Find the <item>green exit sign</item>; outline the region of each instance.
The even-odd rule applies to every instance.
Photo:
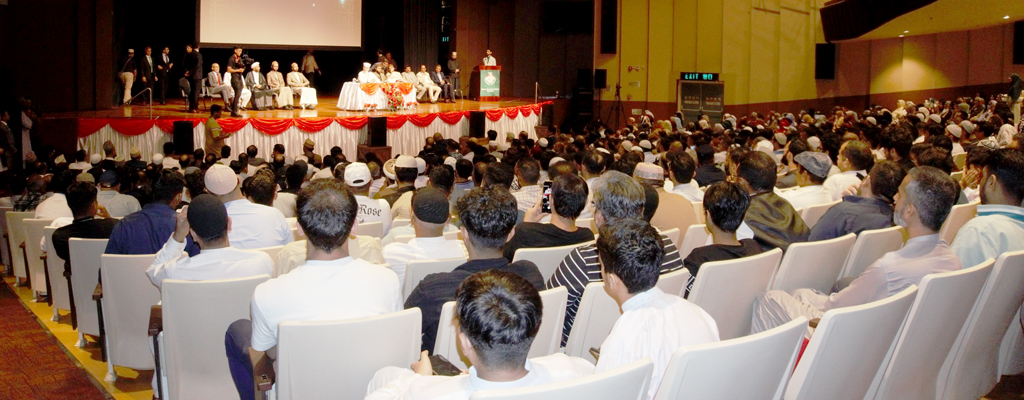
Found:
[[[719,81],[719,73],[689,72],[682,72],[680,75],[680,80],[691,81]]]

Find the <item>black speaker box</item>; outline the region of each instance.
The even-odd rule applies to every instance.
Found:
[[[600,39],[600,54],[613,54],[617,53],[618,23],[618,0],[601,0],[601,7],[600,24],[601,28]]]
[[[1024,21],[1018,21],[1014,23],[1013,48],[1013,52],[1012,63],[1015,65],[1020,65],[1024,64]]]
[[[836,59],[836,45],[831,43],[827,43],[823,44],[816,44],[815,65],[815,79],[826,80],[830,80],[835,79]]]
[[[595,69],[594,72],[594,89],[607,89],[607,69]]]
[[[191,121],[175,121],[173,124],[173,142],[175,146],[175,152],[178,154],[189,154],[193,152],[195,147],[193,136],[193,126]]]
[[[368,128],[368,134],[370,146],[377,147],[387,146],[387,117],[369,117]]]
[[[580,89],[592,89],[594,85],[593,69],[588,68],[579,68],[577,72],[577,80],[576,87]]]
[[[541,124],[539,125],[546,126],[551,126],[553,122],[554,112],[554,104],[542,104]]]
[[[470,111],[469,120],[470,124],[469,129],[469,136],[473,138],[481,137],[485,137],[486,130],[485,127],[486,116],[485,112],[481,111]]]

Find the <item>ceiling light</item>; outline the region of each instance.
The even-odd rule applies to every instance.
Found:
[[[909,33],[909,31],[905,31],[903,32],[904,34]]]
[[[1010,17],[1011,16],[1007,15],[1002,19],[1009,19]]]
[[[905,36],[903,35],[899,35],[900,38],[903,38]]]

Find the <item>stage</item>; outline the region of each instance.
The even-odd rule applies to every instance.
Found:
[[[350,161],[356,159],[358,145],[368,144],[370,117],[385,117],[387,124],[387,145],[392,148],[392,154],[417,154],[424,146],[424,138],[440,133],[447,139],[458,139],[469,134],[471,112],[484,113],[484,130],[495,130],[500,134],[525,132],[532,138],[536,138],[536,127],[541,120],[542,103],[533,103],[531,99],[512,99],[495,102],[480,102],[460,99],[454,103],[420,104],[413,109],[394,111],[345,111],[336,107],[337,97],[318,97],[318,107],[308,109],[255,111],[241,111],[241,118],[229,117],[226,112],[218,121],[224,132],[232,134],[226,141],[235,156],[251,145],[257,146],[261,158],[268,158],[274,144],[283,144],[290,159],[302,154],[302,142],[309,138],[316,143],[316,154],[327,154],[333,146],[339,146]],[[193,142],[198,149],[205,143],[205,122],[209,116],[208,107],[213,104],[223,105],[221,98],[208,99],[199,113],[188,113],[182,99],[172,99],[165,105],[152,106],[152,119],[149,106],[137,104],[113,110],[52,114],[51,117],[77,118],[77,148],[102,155],[102,144],[108,140],[115,144],[119,156],[126,159],[133,147],[137,147],[147,162],[156,153],[162,152],[163,143],[173,141],[174,121],[191,122]]]

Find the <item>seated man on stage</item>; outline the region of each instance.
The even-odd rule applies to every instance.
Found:
[[[435,66],[435,72],[429,75],[434,84],[440,87],[443,93],[442,96],[444,102],[454,103],[453,89],[443,72],[440,64]]]
[[[435,84],[427,70],[425,65],[421,65],[419,74],[417,74],[418,82],[417,90],[424,95],[429,94],[430,103],[436,103],[438,99],[441,89],[437,84]]]
[[[231,100],[234,96],[234,92],[230,85],[226,84],[227,80],[223,79],[220,73],[220,67],[218,63],[213,63],[211,66],[211,71],[208,75],[207,84],[210,88],[210,94],[215,95],[220,94],[225,103],[225,106],[229,106]]]
[[[252,91],[248,88],[242,85],[240,98],[239,103],[239,110],[245,110],[252,96]],[[231,82],[231,72],[224,72],[224,82]],[[232,94],[234,89],[232,87]],[[243,78],[243,84],[244,82],[244,76]]]
[[[293,62],[291,65],[292,71],[287,76],[287,84],[291,87],[292,91],[300,96],[300,105],[304,108],[309,105],[314,106],[316,105],[316,89],[311,88],[308,80],[299,69],[299,65]],[[303,95],[309,96],[311,103],[302,103]]]
[[[371,69],[371,63],[363,63],[363,69],[358,74],[357,79],[358,83],[380,83],[381,81]]]
[[[396,83],[403,82],[403,77],[401,73],[397,72],[395,66],[389,64],[387,68],[388,73],[387,74],[387,78],[386,82],[391,83]]]
[[[245,79],[245,85],[254,95],[253,103],[254,109],[262,110],[272,107],[271,100],[273,92],[269,87],[265,78],[260,71],[260,63],[256,62],[251,65],[251,70],[247,75]]]
[[[388,77],[387,71],[386,73],[385,70],[385,63],[378,63],[374,72],[374,74],[379,81],[380,82],[386,82]]]
[[[267,82],[271,90],[276,96],[276,103],[278,108],[282,108],[288,110],[292,110],[294,102],[292,89],[287,85],[285,80],[279,69],[279,64],[277,61],[273,61],[271,65],[272,69],[267,75]]]
[[[422,91],[415,73],[413,73],[410,66],[406,65],[401,75],[402,77],[402,82],[410,83],[416,86],[417,91]]]

